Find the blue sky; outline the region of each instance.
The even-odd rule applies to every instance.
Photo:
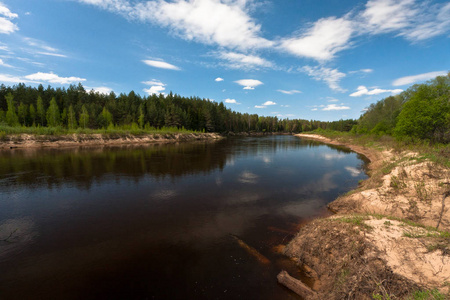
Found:
[[[102,93],[127,93],[132,90],[142,95],[173,92],[185,96],[196,96],[222,102],[232,110],[282,118],[296,118],[329,121],[344,118],[357,118],[368,105],[388,96],[398,93],[412,85],[447,73],[450,69],[450,1],[383,0],[353,1],[345,0],[297,0],[273,1],[233,0],[160,0],[154,1],[132,0],[0,0],[0,83],[10,86],[22,82],[34,86],[41,84],[55,87],[81,83],[89,90],[93,89]]]

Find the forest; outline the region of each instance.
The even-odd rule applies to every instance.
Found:
[[[136,129],[142,132],[164,128],[202,132],[234,133],[249,132],[265,132],[296,133],[317,130],[329,130],[350,132],[358,134],[390,135],[400,139],[409,139],[428,140],[433,142],[448,143],[450,139],[450,73],[445,76],[440,76],[423,84],[414,85],[398,95],[390,96],[370,105],[357,121],[351,119],[329,122],[298,119],[281,119],[271,116],[260,116],[256,114],[239,113],[226,108],[224,104],[196,97],[183,97],[174,93],[147,96],[143,97],[133,91],[127,94],[122,93],[117,95],[113,92],[107,95],[85,89],[81,84],[55,88],[49,86],[45,89],[41,84],[37,88],[20,84],[9,87],[2,84],[0,88],[0,131],[5,131],[5,128],[62,128],[69,132],[78,129]]]
[[[54,127],[58,126],[69,129],[85,128],[98,129],[128,128],[151,129],[158,129],[166,127],[202,132],[236,133],[245,132],[296,132],[309,131],[320,128],[333,130],[348,131],[357,123],[353,120],[341,120],[333,122],[324,122],[312,120],[288,119],[279,119],[275,117],[235,112],[228,108],[224,104],[196,97],[183,97],[173,93],[147,96],[143,97],[133,91],[127,94],[122,93],[118,96],[113,92],[107,95],[85,90],[81,84],[72,85],[67,88],[53,88],[49,86],[45,89],[41,84],[36,88],[19,84],[11,87],[0,85],[0,124],[12,127]]]

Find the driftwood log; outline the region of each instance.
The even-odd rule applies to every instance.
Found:
[[[307,286],[301,281],[290,276],[287,272],[283,270],[277,276],[278,282],[291,290],[302,297],[307,300],[318,300],[319,298],[316,292],[315,292]]]

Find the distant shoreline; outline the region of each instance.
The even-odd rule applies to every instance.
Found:
[[[79,134],[57,135],[37,135],[25,134],[11,135],[4,137],[0,142],[0,149],[29,148],[58,148],[62,147],[114,145],[135,144],[162,143],[171,143],[204,140],[218,140],[224,138],[220,135],[215,133],[168,133],[166,134],[142,134],[138,135],[128,134],[112,134],[108,135],[98,134]]]

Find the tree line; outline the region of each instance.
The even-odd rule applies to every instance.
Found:
[[[128,126],[143,129],[159,129],[163,127],[173,127],[202,132],[217,132],[221,133],[232,132],[291,132],[295,133],[314,130],[319,128],[343,131],[348,131],[356,124],[356,120],[341,120],[333,122],[325,122],[313,120],[293,119],[280,119],[276,117],[236,112],[226,108],[224,104],[195,97],[183,97],[177,94],[141,96],[133,91],[127,94],[123,93],[117,95],[113,92],[106,94],[86,90],[81,84],[71,85],[67,88],[54,88],[49,85],[46,89],[41,85],[34,87],[19,84],[11,87],[0,85],[0,123],[8,126],[41,127],[55,127],[59,126],[69,129],[85,128],[96,129],[104,129]]]
[[[358,123],[352,130],[357,133],[368,133],[380,135],[391,135],[401,139],[413,139],[428,140],[435,142],[448,143],[450,140],[450,72],[445,76],[439,76],[423,84],[417,84],[412,86],[405,91],[397,95],[388,97],[370,105],[365,113],[359,118]]]

